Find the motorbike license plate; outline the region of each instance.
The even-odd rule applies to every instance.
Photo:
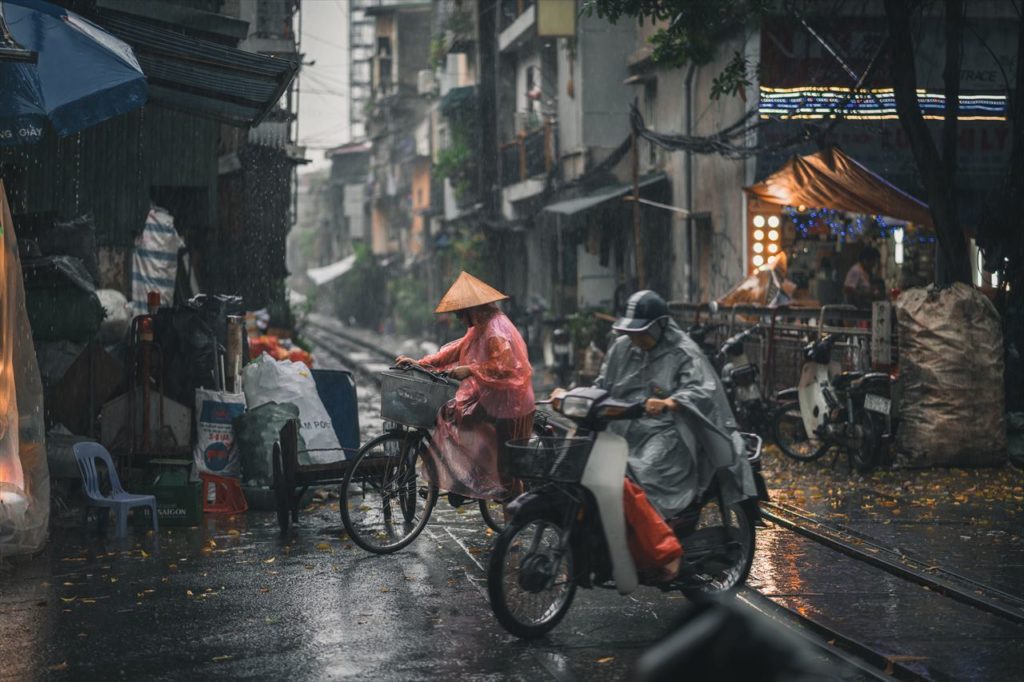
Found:
[[[567,344],[554,344],[553,352],[557,355],[568,355],[570,351],[570,346]]]
[[[864,409],[870,411],[886,415],[890,415],[891,403],[890,399],[884,397],[871,394],[866,394],[865,396]]]

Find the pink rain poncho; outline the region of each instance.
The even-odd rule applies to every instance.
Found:
[[[431,447],[425,457],[425,468],[429,477],[440,489],[473,498],[501,500],[512,495],[514,481],[500,470],[499,456],[505,442],[512,439],[530,437],[534,407],[531,367],[524,341],[513,323],[498,308],[481,307],[477,323],[460,339],[446,345],[437,353],[423,358],[419,363],[439,370],[449,370],[459,366],[468,367],[471,373],[460,385],[455,397],[440,411]]]

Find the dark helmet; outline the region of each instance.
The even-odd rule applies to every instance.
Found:
[[[628,299],[624,316],[617,320],[613,327],[616,332],[642,332],[647,330],[656,322],[669,316],[668,306],[662,297],[652,290],[642,290],[635,293]]]

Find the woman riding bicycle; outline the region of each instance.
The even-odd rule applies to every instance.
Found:
[[[444,371],[461,382],[455,397],[440,411],[430,449],[424,454],[425,469],[434,486],[449,492],[449,500],[457,506],[463,497],[494,500],[507,500],[515,491],[515,482],[501,471],[499,456],[507,440],[530,437],[535,407],[531,368],[525,343],[516,328],[495,303],[509,297],[463,271],[436,308],[435,313],[454,312],[469,329],[462,338],[446,345],[436,353],[417,360],[402,355],[395,360],[398,366],[418,365],[437,371]]]

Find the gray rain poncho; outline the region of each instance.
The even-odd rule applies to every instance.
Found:
[[[611,429],[625,438],[630,447],[628,473],[644,490],[650,501],[664,517],[670,518],[689,506],[711,483],[716,472],[720,470],[725,502],[730,503],[754,496],[756,491],[743,440],[739,433],[724,390],[716,373],[697,345],[670,320],[658,342],[649,352],[634,346],[626,335],[616,339],[609,352],[595,385],[610,391],[616,399],[631,401],[652,398],[673,398],[680,406],[680,410],[630,421],[613,421]]]

